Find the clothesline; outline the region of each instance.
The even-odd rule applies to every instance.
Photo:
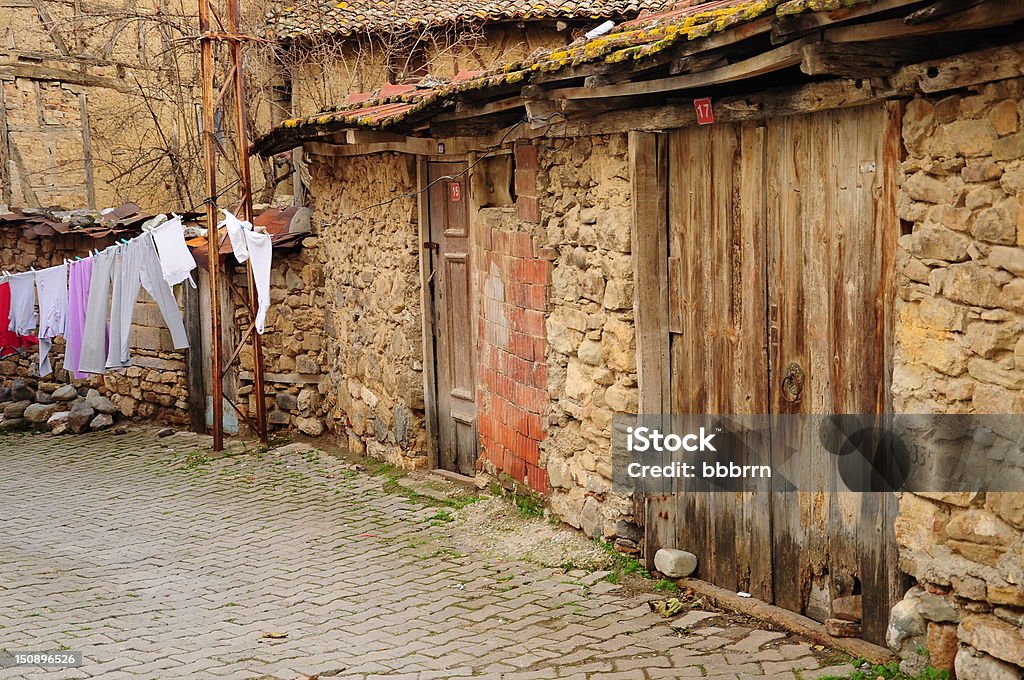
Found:
[[[181,218],[160,216],[143,225],[144,233],[89,254],[48,268],[12,274],[5,270],[0,278],[0,330],[0,358],[39,344],[39,377],[52,373],[49,354],[54,338],[65,337],[64,368],[77,378],[132,366],[129,344],[131,326],[140,287],[145,289],[158,306],[176,349],[187,349],[190,345],[172,288],[186,280],[195,288],[192,271],[198,266],[184,239],[184,226]],[[250,222],[240,220],[225,209],[225,218],[217,227],[226,226],[238,263],[251,259],[259,303],[254,326],[261,335],[270,301],[269,285],[272,255],[271,236],[255,231]]]

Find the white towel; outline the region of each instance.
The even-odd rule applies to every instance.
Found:
[[[196,262],[184,239],[184,227],[180,217],[175,217],[155,227],[151,230],[157,250],[164,280],[172,287],[187,279],[195,287],[195,282],[190,273],[197,267]]]
[[[35,272],[35,277],[39,307],[39,333],[38,331],[40,361],[39,376],[42,377],[50,374],[52,369],[48,354],[52,345],[52,339],[65,333],[68,302],[68,264],[64,264]]]

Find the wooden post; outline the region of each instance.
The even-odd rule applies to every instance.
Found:
[[[215,132],[214,40],[210,35],[210,0],[200,0],[199,10],[201,58],[203,139],[206,167],[206,216],[211,297],[211,352],[213,432],[213,451],[223,451],[223,402],[220,291],[220,279],[221,269],[216,209],[217,189],[217,143]]]

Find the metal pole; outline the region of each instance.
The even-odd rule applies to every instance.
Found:
[[[242,192],[241,209],[243,219],[252,222],[253,216],[251,169],[249,159],[249,146],[247,112],[242,46],[241,41],[236,38],[231,40],[231,50],[233,69],[236,122],[236,143],[241,191]],[[253,331],[251,337],[253,352],[253,371],[257,433],[261,442],[268,442],[264,385],[262,343],[260,333]],[[237,36],[239,32],[239,16],[240,12],[238,0],[228,0],[228,14],[229,32]],[[251,262],[247,260],[247,279],[250,310],[254,324],[257,303],[254,280]]]
[[[213,451],[223,451],[223,390],[220,282],[220,259],[216,209],[217,181],[216,176],[217,168],[215,130],[214,61],[214,40],[210,35],[210,0],[200,0],[199,11],[201,58],[203,138],[206,159],[206,213],[211,302],[211,351],[213,431]]]

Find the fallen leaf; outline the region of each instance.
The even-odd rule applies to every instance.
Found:
[[[263,634],[262,638],[273,639],[283,639],[288,637],[288,632],[268,632]]]

